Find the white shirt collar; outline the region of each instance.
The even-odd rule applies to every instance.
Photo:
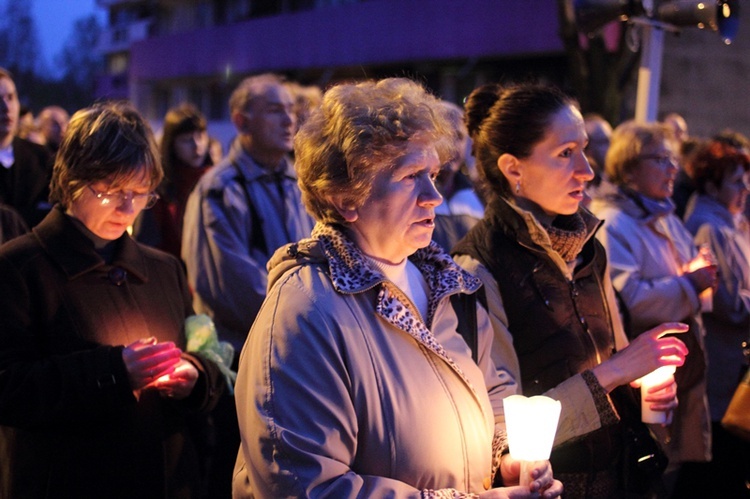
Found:
[[[3,167],[7,169],[11,167],[14,163],[14,157],[13,148],[12,144],[4,148],[0,148],[0,163]]]

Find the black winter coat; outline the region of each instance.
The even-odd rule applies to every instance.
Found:
[[[54,158],[50,157],[48,151],[42,146],[26,140],[16,137],[12,143],[14,158],[14,164],[8,169],[0,167],[0,202],[9,205],[19,212],[28,226],[33,227],[43,219],[49,211],[51,206],[48,201],[49,193],[49,186]]]
[[[154,498],[195,496],[198,474],[196,455],[184,424],[188,413],[209,410],[223,389],[223,381],[215,364],[198,356],[183,354],[201,374],[190,398],[180,401],[165,399],[154,392],[144,391],[138,401],[131,390],[122,358],[123,346],[149,336],[185,347],[184,319],[193,313],[189,293],[181,266],[175,258],[139,244],[125,234],[118,240],[113,265],[108,265],[95,251],[92,242],[58,206],[30,233],[9,242],[0,249],[0,497],[102,497]]]

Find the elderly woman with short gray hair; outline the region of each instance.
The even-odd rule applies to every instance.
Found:
[[[509,497],[525,497],[541,491],[543,497],[557,497],[563,489],[547,462],[535,463],[531,487],[519,486],[519,464],[506,455],[501,411],[502,396],[513,392],[513,380],[499,376],[489,356],[491,333],[486,313],[477,316],[478,364],[472,360],[472,351],[457,330],[459,319],[451,304],[450,296],[475,292],[481,284],[431,241],[436,207],[442,200],[433,182],[448,155],[449,125],[437,101],[419,85],[404,78],[333,86],[298,134],[295,141],[296,166],[306,208],[318,221],[311,238],[280,249],[269,263],[269,292],[242,352],[236,390],[242,443],[235,470],[234,491],[236,497]],[[516,487],[491,488],[497,468],[505,484]]]

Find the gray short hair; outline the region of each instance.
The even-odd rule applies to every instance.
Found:
[[[652,144],[665,141],[674,148],[674,134],[670,127],[662,123],[640,123],[630,120],[620,124],[613,132],[609,148],[606,155],[605,164],[605,173],[609,181],[616,185],[626,185],[629,175],[638,167],[643,149]]]
[[[344,222],[332,201],[333,195],[344,196],[344,203],[360,207],[370,193],[374,177],[380,172],[393,167],[395,162],[413,138],[424,138],[434,143],[441,163],[449,159],[453,131],[445,111],[438,99],[426,91],[419,83],[403,78],[390,78],[385,80],[336,85],[327,91],[319,108],[315,110],[295,137],[295,151],[296,165],[303,201],[307,210],[316,220],[327,223]]]
[[[278,75],[270,73],[267,73],[245,78],[232,93],[229,100],[229,105],[230,113],[239,112],[246,110],[251,102],[258,97],[264,95],[269,87],[283,86],[285,82],[284,78]]]

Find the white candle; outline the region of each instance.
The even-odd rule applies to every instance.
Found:
[[[641,403],[642,421],[646,423],[659,423],[663,424],[667,422],[667,413],[662,411],[654,411],[650,409],[648,403],[644,401],[648,394],[648,390],[652,387],[663,384],[667,381],[672,379],[675,372],[675,366],[663,366],[641,378]]]
[[[708,243],[699,246],[698,251],[698,255],[688,264],[687,269],[688,272],[692,272],[705,267],[716,265],[716,259]],[[702,312],[713,312],[713,290],[709,288],[704,290],[699,294],[699,298]]]

